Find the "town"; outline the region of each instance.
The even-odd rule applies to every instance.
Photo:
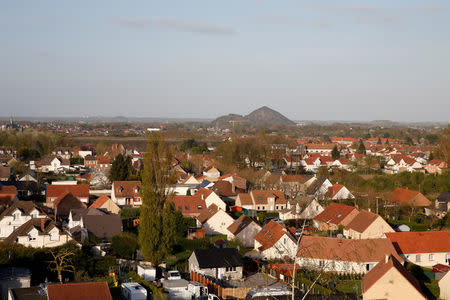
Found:
[[[386,122],[344,123],[294,122],[268,107],[262,107],[245,116],[231,114],[212,121],[179,122],[109,121],[35,121],[10,119],[1,121],[0,144],[0,298],[13,300],[34,299],[262,299],[450,299],[450,144],[450,127],[446,124],[406,124]]]

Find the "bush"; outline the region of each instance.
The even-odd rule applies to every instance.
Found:
[[[120,212],[121,219],[125,219],[136,218],[140,216],[140,209],[138,208],[123,208]]]
[[[130,259],[132,258],[138,246],[138,244],[136,236],[132,233],[127,232],[123,232],[121,233],[116,235],[112,237],[111,243],[111,247],[115,255],[121,257],[121,258]]]

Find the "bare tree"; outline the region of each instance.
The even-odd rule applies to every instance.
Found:
[[[58,276],[58,280],[62,283],[62,272],[74,272],[75,270],[72,260],[75,255],[76,254],[72,251],[68,249],[62,248],[63,249],[55,250],[50,250],[50,254],[51,254],[53,258],[49,263],[49,270],[57,272]]]

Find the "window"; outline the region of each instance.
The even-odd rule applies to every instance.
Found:
[[[50,240],[53,241],[59,241],[59,234],[57,233],[50,233]]]
[[[198,205],[198,209],[201,210],[202,209],[202,205]]]
[[[20,216],[20,213],[18,212],[16,213],[14,213],[13,218],[14,220],[18,220]]]
[[[434,255],[433,254],[429,254],[429,261],[433,261],[434,259]]]
[[[260,210],[260,206],[258,206],[257,209]]]
[[[276,206],[276,210],[278,210],[278,206]]]
[[[370,271],[370,268],[371,270],[370,264],[366,264],[366,271]]]
[[[226,267],[226,272],[232,272],[236,271],[236,267]]]
[[[421,256],[422,255],[418,254],[416,256],[416,262],[420,262],[421,260]]]
[[[319,267],[324,267],[325,264],[324,261],[320,260],[319,263]]]
[[[28,238],[29,241],[33,241],[36,240],[36,237],[31,235],[29,235]]]
[[[189,210],[189,206],[185,206],[185,210]]]

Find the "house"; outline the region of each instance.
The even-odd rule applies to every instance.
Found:
[[[54,220],[47,218],[32,218],[12,232],[3,242],[10,245],[15,244],[20,244],[26,247],[30,246],[34,248],[45,247],[55,247],[60,246],[72,240],[72,239],[67,232],[57,226]]]
[[[220,171],[215,167],[209,167],[203,171],[203,176],[207,176],[205,177],[213,179],[215,178],[219,178],[220,176]]]
[[[213,248],[209,249],[195,249],[188,260],[189,266],[189,271],[212,277],[218,279],[240,280],[243,275],[243,263],[239,252],[234,248]]]
[[[96,169],[97,167],[97,159],[96,157],[91,155],[88,155],[84,157],[84,166],[91,169]]]
[[[6,238],[15,230],[31,219],[34,218],[44,218],[47,216],[42,213],[32,201],[17,201],[9,207],[0,214],[0,238]]]
[[[16,201],[18,200],[17,193],[17,189],[15,186],[11,185],[1,185],[0,183],[0,207],[4,206],[5,207],[10,205]]]
[[[245,193],[247,189],[247,181],[245,178],[238,176],[235,174],[224,174],[218,178],[218,181],[227,181],[231,183],[232,187],[232,192],[235,193]]]
[[[323,177],[318,177],[320,178],[316,178],[314,182],[307,188],[306,192],[308,195],[312,195],[321,199],[323,199],[327,192],[328,192],[328,188],[332,186],[332,184],[327,178]]]
[[[311,144],[311,143],[306,145],[306,151],[308,154],[315,153],[323,155],[327,155],[330,156],[333,149],[335,145],[331,143],[329,144]]]
[[[333,184],[332,186],[328,187],[328,191],[326,195],[326,197],[332,200],[352,199],[356,198],[351,194],[351,193],[344,185],[338,184]]]
[[[197,216],[197,220],[200,226],[206,229],[206,234],[210,235],[221,234],[228,234],[228,228],[235,220],[227,213],[223,210],[219,208],[214,203],[205,209]]]
[[[435,201],[435,209],[444,215],[450,211],[450,192],[444,192],[440,194]]]
[[[69,215],[71,210],[76,209],[82,209],[86,208],[86,205],[82,202],[80,201],[78,197],[74,196],[71,192],[66,192],[56,199],[53,204],[53,207],[55,211],[55,215],[58,217],[65,217]]]
[[[439,299],[448,300],[450,300],[450,270],[444,274],[444,276],[439,279],[438,284],[440,291]]]
[[[220,209],[224,211],[226,211],[226,203],[213,191],[208,189],[202,188],[200,188],[195,194],[195,196],[200,196],[202,200],[204,200],[206,204],[207,208],[214,204]]]
[[[389,239],[349,239],[313,236],[303,236],[300,243],[297,255],[297,262],[301,268],[305,268],[327,272],[333,272],[350,274],[354,273],[359,274],[364,274],[371,270],[376,265],[387,255],[394,255],[399,261],[404,262],[398,255],[395,249]]]
[[[260,225],[250,218],[242,214],[238,219],[234,220],[234,222],[227,228],[228,232],[227,233],[227,240],[232,240],[236,239],[240,241],[244,247],[254,247],[255,242],[254,238],[262,229]]]
[[[391,155],[391,158],[386,162],[385,169],[386,173],[391,174],[397,174],[397,173],[406,171],[410,172],[423,171],[423,165],[410,156],[402,155]]]
[[[390,240],[401,257],[405,260],[424,267],[431,267],[437,264],[441,264],[450,265],[450,233],[443,231],[425,231],[421,232],[403,232],[385,233],[386,237]]]
[[[52,151],[52,155],[57,156],[59,156],[65,159],[69,160],[72,156],[72,149],[69,147],[57,147]]]
[[[362,210],[352,219],[348,225],[344,228],[343,233],[346,238],[355,239],[364,239],[383,238],[385,237],[384,233],[394,232],[391,226],[380,216],[376,214],[372,213],[368,211]]]
[[[339,229],[339,226],[347,226],[359,212],[357,208],[353,206],[350,206],[337,203],[331,203],[318,215],[313,218],[313,223],[314,227],[321,231],[327,231],[325,230],[335,231]]]
[[[134,206],[138,206],[142,205],[142,200],[140,192],[141,185],[141,181],[114,181],[112,184],[112,189],[111,198],[113,202],[120,206],[129,205]]]
[[[1,166],[0,164],[0,181],[6,181],[10,180],[10,179],[12,175],[12,171],[11,167]]]
[[[435,159],[428,161],[428,163],[426,165],[426,171],[431,174],[442,174],[443,170],[447,168],[448,168],[448,166],[446,162],[442,160],[436,159]]]
[[[174,205],[174,209],[181,212],[184,217],[188,217],[195,218],[199,216],[203,211],[207,209],[205,201],[200,198],[202,197],[196,196],[182,196],[176,195],[168,198]]]
[[[334,168],[341,169],[349,171],[351,171],[352,168],[349,159],[345,158],[341,158],[334,160],[331,166]]]
[[[105,195],[102,195],[94,201],[89,208],[94,208],[106,210],[114,214],[119,214],[121,209],[120,208],[114,201]]]
[[[37,170],[45,173],[52,172],[57,173],[69,170],[70,166],[70,162],[69,159],[65,159],[60,156],[52,155],[47,155],[43,157],[42,157],[40,161],[36,162],[37,168],[38,166]]]
[[[247,194],[241,193],[237,196],[235,205],[247,209],[261,211],[279,211],[285,208],[287,204],[287,201],[285,196],[281,191],[277,190],[253,190]]]
[[[255,237],[255,243],[254,248],[262,259],[283,259],[287,257],[291,258],[295,256],[296,251],[297,241],[295,237],[295,232],[292,232],[280,224],[272,220],[267,223]]]
[[[380,262],[365,275],[362,280],[362,292],[364,300],[386,299],[389,300],[405,299],[414,300],[424,300],[428,298],[422,293],[418,280],[393,256],[386,256],[384,260]]]
[[[12,180],[10,181],[6,181],[0,182],[0,185],[7,186],[13,186],[16,188],[17,192],[17,198],[20,199],[25,200],[23,199],[29,198],[34,195],[44,195],[45,191],[45,185],[43,184],[37,183],[37,181],[22,181]]]
[[[75,283],[53,284],[49,284],[46,286],[47,298],[49,300],[63,300],[61,299],[80,300],[96,299],[107,300],[112,300],[112,298],[108,285],[106,281],[100,282],[85,282]]]
[[[106,211],[94,208],[84,208],[80,209],[74,209],[70,211],[68,222],[68,227],[71,232],[75,229],[82,231],[80,243],[84,238],[90,235],[93,235],[102,240],[107,241],[111,240],[112,237],[122,232],[122,222],[120,216],[116,214],[112,214]]]
[[[315,177],[312,175],[281,175],[280,178],[280,184],[282,187],[284,193],[292,196],[292,194],[301,192],[305,192],[308,186],[312,184],[315,180]]]
[[[411,190],[402,188],[397,188],[387,196],[386,200],[394,204],[402,205],[406,205],[418,207],[425,207],[430,205],[431,201],[418,191]]]
[[[72,184],[52,184],[47,186],[46,195],[46,201],[45,205],[49,207],[54,207],[54,203],[56,199],[69,192],[74,196],[78,198],[81,202],[85,203],[89,203],[89,185],[87,184],[72,185]]]
[[[294,219],[306,219],[310,220],[322,212],[324,209],[315,198],[311,198],[306,196],[297,196],[297,198],[289,201],[286,209],[279,211],[279,218],[284,221]]]
[[[97,156],[97,161],[96,168],[100,170],[108,170],[111,166],[111,162],[109,156],[104,155],[101,155]]]

